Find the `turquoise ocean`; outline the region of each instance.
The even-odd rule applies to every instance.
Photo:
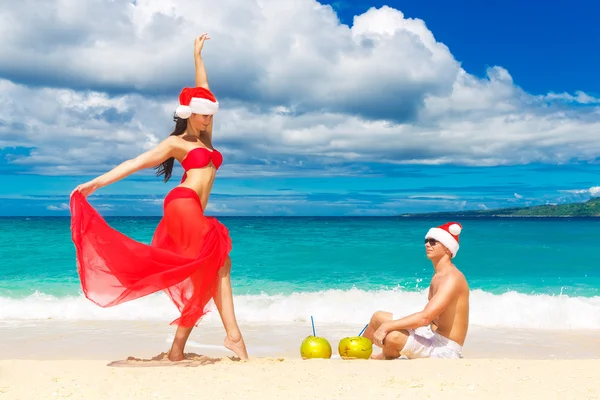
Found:
[[[314,217],[219,217],[229,230],[233,241],[232,272],[236,309],[240,322],[268,324],[306,321],[311,315],[321,322],[360,324],[378,309],[404,313],[415,312],[423,306],[427,298],[427,283],[432,274],[432,267],[424,252],[423,238],[427,230],[447,221],[427,218]],[[471,287],[471,324],[486,327],[563,330],[568,329],[600,329],[600,219],[527,219],[507,218],[503,219],[462,219],[461,247],[454,262],[464,273]],[[169,322],[177,316],[175,308],[166,296],[158,294],[108,309],[99,308],[81,295],[68,217],[0,217],[0,321],[7,323],[36,320],[148,320]],[[111,226],[141,242],[149,243],[159,217],[113,217],[106,219]]]

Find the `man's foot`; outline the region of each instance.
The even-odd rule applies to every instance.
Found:
[[[395,357],[389,357],[384,354],[384,352],[377,354],[373,354],[370,358],[370,359],[375,360],[391,360],[397,358]]]
[[[239,339],[235,340],[228,335],[224,341],[224,346],[228,349],[235,353],[241,360],[249,360],[245,344],[243,339],[240,334]]]

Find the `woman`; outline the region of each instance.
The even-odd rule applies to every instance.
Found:
[[[71,193],[72,237],[76,247],[78,271],[86,298],[103,307],[112,306],[162,290],[167,293],[179,309],[181,316],[174,322],[179,326],[167,357],[172,361],[184,360],[184,348],[191,331],[207,310],[207,303],[213,298],[226,331],[224,345],[242,359],[248,359],[246,347],[235,317],[230,276],[231,261],[229,257],[231,242],[227,228],[214,218],[205,216],[204,212],[216,173],[222,162],[222,156],[212,145],[213,116],[218,109],[218,103],[210,91],[201,53],[204,42],[209,39],[205,33],[194,40],[194,54],[196,69],[196,88],[183,88],[180,97],[180,103],[176,111],[176,126],[170,136],[151,150],[121,164],[105,174],[79,186]],[[185,171],[182,182],[167,194],[163,207],[164,214],[154,234],[151,245],[141,244],[111,228],[85,198],[96,190],[124,178],[141,169],[155,167],[167,182],[171,175],[175,158],[181,163]]]

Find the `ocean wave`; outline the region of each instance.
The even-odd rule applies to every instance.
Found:
[[[354,289],[296,293],[288,295],[241,295],[235,297],[236,314],[240,323],[277,324],[309,321],[312,315],[318,323],[362,324],[367,322],[374,311],[383,310],[405,315],[421,310],[427,300],[427,290],[416,292],[407,292],[400,290],[372,291]],[[495,294],[480,290],[472,290],[470,301],[470,324],[475,326],[509,328],[562,330],[575,329],[600,329],[600,297],[578,297],[542,295],[530,295],[514,292]],[[37,292],[28,297],[20,299],[0,297],[0,321],[29,320],[141,320],[170,322],[178,317],[176,308],[163,293],[155,294],[110,308],[100,308],[83,297],[57,297]],[[219,315],[215,312],[207,315],[204,321],[208,323],[219,323]]]

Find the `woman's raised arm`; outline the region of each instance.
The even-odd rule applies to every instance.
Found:
[[[210,90],[205,66],[201,54],[203,47],[205,41],[210,39],[206,33],[196,38],[194,44],[194,57],[195,61],[196,83],[196,87],[201,87]],[[207,126],[205,131],[208,135],[212,143],[213,116],[211,118],[210,122]]]
[[[202,87],[208,90],[210,90],[209,88],[207,75],[201,53],[205,41],[210,39],[207,34],[203,34],[195,39],[194,48],[194,55],[196,75],[196,87]]]

